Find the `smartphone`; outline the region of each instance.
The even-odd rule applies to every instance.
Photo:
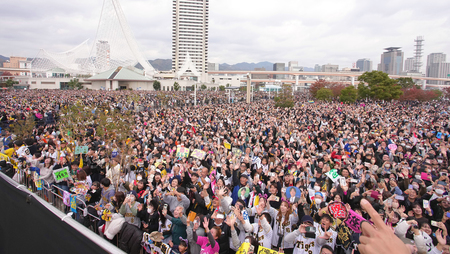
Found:
[[[404,196],[395,196],[395,199],[400,200],[404,200]]]
[[[286,193],[286,188],[282,188],[281,191],[282,193]]]
[[[438,222],[432,220],[431,222],[431,226],[438,227]]]
[[[164,204],[163,209],[163,211],[167,212],[168,204]]]
[[[429,201],[427,200],[423,200],[423,208],[425,209],[429,208]]]
[[[450,217],[450,212],[447,212],[446,215],[449,219]]]
[[[311,226],[307,227],[306,226],[306,231],[309,232],[316,232],[316,228],[314,227],[309,227]]]

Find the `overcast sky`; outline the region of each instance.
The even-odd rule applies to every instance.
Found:
[[[446,0],[320,0],[210,0],[209,61],[221,63],[258,62],[262,61],[279,62],[298,61],[300,66],[312,67],[316,64],[339,64],[339,68],[350,67],[359,58],[371,58],[375,69],[380,60],[380,55],[385,47],[400,46],[405,53],[405,58],[413,56],[414,39],[420,35],[425,37],[424,58],[422,62],[426,63],[426,55],[435,52],[450,54],[450,1]],[[87,39],[94,40],[103,2],[102,0],[83,0],[71,1],[49,0],[23,0],[17,1],[5,0],[0,9],[0,54],[6,56],[20,56],[35,57],[41,48],[54,52],[60,52],[69,50]],[[140,47],[147,59],[171,59],[171,42],[172,0],[121,0],[121,6]]]

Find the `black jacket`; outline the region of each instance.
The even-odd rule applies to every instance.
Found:
[[[134,225],[125,222],[123,225],[119,235],[118,244],[119,248],[127,253],[132,254],[140,254],[141,246],[141,241],[143,236],[143,232],[139,228]]]

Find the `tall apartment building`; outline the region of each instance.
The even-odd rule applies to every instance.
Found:
[[[172,51],[172,69],[175,73],[182,67],[188,53],[198,72],[203,76],[198,78],[202,81],[206,81],[208,66],[208,28],[209,6],[209,0],[173,0]]]
[[[364,58],[362,59],[357,60],[356,65],[357,69],[358,67],[361,72],[371,72],[372,70],[372,66],[373,64],[371,60],[366,58]]]
[[[399,75],[403,70],[403,63],[404,53],[400,50],[400,47],[388,47],[390,48],[385,48],[386,51],[381,55],[381,62],[378,66],[378,71],[382,71],[388,74],[393,75]]]
[[[319,64],[315,64],[314,68],[314,72],[321,72],[322,70],[321,66]]]
[[[285,63],[276,63],[274,64],[273,65],[273,71],[285,71]],[[285,77],[285,75],[283,74],[278,74],[274,75],[274,78],[277,79],[284,79]]]
[[[415,62],[415,58],[414,57],[410,57],[405,60],[404,69],[405,72],[410,72],[415,71],[415,65],[414,67]]]
[[[443,78],[447,78],[450,73],[450,63],[445,62],[446,60],[446,54],[440,53],[432,53],[427,56],[426,76],[428,77]],[[436,84],[443,85],[445,81],[433,81],[429,80],[427,84]]]

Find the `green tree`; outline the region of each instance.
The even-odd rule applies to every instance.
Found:
[[[355,86],[349,86],[341,90],[340,99],[341,102],[348,103],[354,103],[358,97],[358,90],[353,87]]]
[[[160,91],[161,89],[161,83],[157,80],[156,79],[153,83],[153,87],[155,91]]]
[[[435,98],[432,99],[438,99],[442,97],[444,93],[444,92],[438,89],[433,89],[432,91],[436,94]]]
[[[206,90],[207,88],[208,87],[204,84],[201,85],[201,90]]]
[[[370,93],[370,89],[364,84],[360,83],[359,85],[358,83],[358,87],[357,89],[358,93],[358,97],[359,99],[363,99],[370,98],[371,97]]]
[[[68,83],[68,85],[69,89],[74,90],[82,89],[83,87],[81,82],[79,82],[79,79],[75,78],[73,79],[71,79]]]
[[[379,71],[374,71],[370,72],[366,72],[359,77],[360,84],[368,83],[370,97],[373,97],[380,100],[387,100],[389,101],[393,99],[398,99],[403,93],[401,86],[396,84],[398,82],[395,80],[390,78],[386,73]]]
[[[225,86],[221,85],[219,87],[220,92],[221,91],[225,91]]]
[[[328,88],[322,88],[317,91],[316,98],[319,100],[331,101],[334,95],[332,90]]]
[[[403,88],[411,88],[416,87],[416,85],[412,78],[410,77],[404,78],[406,77],[401,77],[397,79],[396,78],[397,84],[398,85],[402,86],[400,87]]]
[[[33,114],[29,112],[24,120],[16,120],[11,126],[12,133],[17,136],[16,138],[17,140],[21,140],[26,139],[31,137],[33,130],[34,129],[36,125]]]
[[[226,87],[230,87],[231,86],[228,82],[226,85]]]
[[[295,104],[294,101],[292,94],[292,86],[287,84],[283,84],[282,87],[281,91],[275,98],[274,96],[275,105],[276,107],[280,107],[289,108],[294,107]]]
[[[16,81],[12,80],[13,79],[9,79],[5,82],[7,87],[12,87],[15,85],[13,84],[17,84],[20,82]]]
[[[174,82],[174,83],[173,87],[175,91],[179,91],[180,87],[179,83],[178,82]]]

